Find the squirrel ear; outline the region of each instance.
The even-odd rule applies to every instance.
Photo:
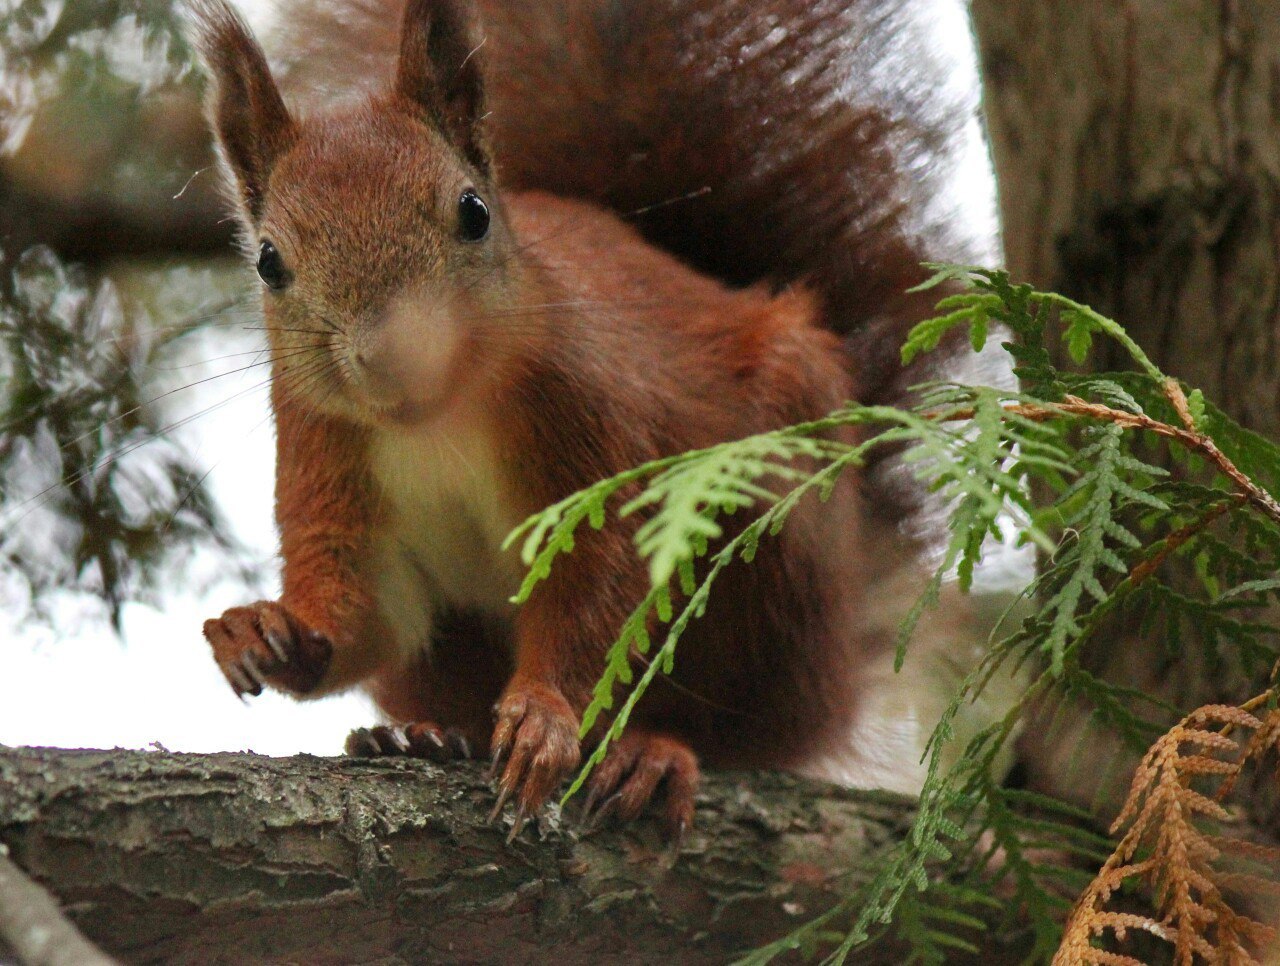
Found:
[[[224,0],[189,0],[188,7],[195,43],[202,56],[210,78],[207,111],[225,163],[235,181],[236,196],[250,224],[256,225],[262,216],[267,182],[274,163],[296,138],[296,128],[272,77],[263,51],[238,13]]]
[[[492,165],[481,130],[483,110],[483,79],[477,54],[484,41],[479,36],[477,16],[473,4],[467,0],[408,0],[404,15],[395,88],[400,94],[425,108],[447,136],[482,173],[488,174]]]

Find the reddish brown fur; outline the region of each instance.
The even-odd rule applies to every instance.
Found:
[[[519,612],[482,603],[484,578],[450,594],[446,572],[422,572],[419,592],[435,614],[431,637],[404,651],[402,605],[382,560],[389,540],[432,542],[404,520],[444,526],[416,493],[458,500],[468,521],[513,521],[603,477],[647,460],[825,415],[854,393],[853,363],[804,291],[729,290],[643,242],[635,230],[591,205],[528,192],[499,200],[484,158],[479,89],[450,93],[471,115],[442,117],[441,84],[459,78],[457,55],[476,46],[453,37],[430,57],[402,59],[395,90],[290,127],[287,141],[270,132],[279,119],[273,109],[228,121],[223,99],[265,70],[261,56],[216,0],[203,0],[203,40],[216,81],[212,113],[239,191],[248,238],[271,237],[297,275],[287,291],[265,297],[277,367],[273,396],[279,443],[277,510],[285,568],[282,601],[234,609],[204,629],[236,690],[256,693],[264,683],[311,695],[362,683],[393,719],[458,729],[504,764],[500,802],[515,794],[522,813],[539,805],[580,758],[576,729],[610,642],[648,584],[632,543],[634,519],[586,532]],[[708,614],[689,628],[672,678],[660,681],[637,709],[634,733],[595,780],[596,796],[619,793],[618,813],[633,816],[665,778],[670,822],[687,823],[696,775],[693,752],[714,766],[797,766],[846,742],[860,698],[859,665],[887,645],[863,612],[874,609],[867,547],[898,554],[893,538],[865,512],[856,481],[847,473],[828,503],[806,500],[750,566],[736,562],[723,571]],[[489,239],[469,247],[453,238],[450,207],[468,182],[477,185],[495,210]],[[480,477],[501,507],[474,502],[467,457],[437,450],[422,491],[400,477],[441,434],[452,445],[480,442]],[[468,19],[461,3],[412,3],[407,17],[431,49],[432,11],[446,11],[449,30]],[[473,542],[458,567],[495,574],[497,550]],[[420,348],[434,368],[399,378],[394,369]],[[374,373],[380,344],[392,345],[386,373]],[[487,709],[498,699],[492,732]]]

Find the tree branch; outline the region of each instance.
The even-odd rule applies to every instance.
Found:
[[[573,820],[553,813],[508,848],[505,827],[486,823],[492,792],[479,763],[442,768],[418,761],[262,757],[248,754],[184,755],[163,753],[4,749],[0,751],[0,837],[18,863],[62,900],[72,921],[107,951],[128,962],[386,961],[405,962],[545,960],[553,949],[558,964],[652,962],[675,956],[682,963],[720,963],[782,935],[830,907],[867,876],[850,868],[870,869],[909,829],[914,803],[900,795],[852,791],[781,775],[711,775],[700,797],[696,825],[677,857],[662,842],[655,824],[582,833]]]
[[[8,858],[7,849],[0,843],[0,953],[5,952],[5,945],[26,966],[112,966],[115,962],[91,945],[66,918],[51,895],[28,877]]]

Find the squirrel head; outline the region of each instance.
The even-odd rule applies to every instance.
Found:
[[[484,316],[507,304],[518,273],[483,130],[484,104],[477,21],[470,3],[459,0],[409,0],[405,9],[397,69],[388,88],[314,117],[296,118],[286,106],[258,43],[227,0],[190,0],[192,29],[209,74],[208,111],[224,176],[236,204],[244,248],[261,277],[277,383],[315,407],[367,423],[414,423],[442,409],[492,358],[498,341],[482,339]]]

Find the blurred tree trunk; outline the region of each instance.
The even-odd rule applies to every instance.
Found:
[[[1280,16],[1271,0],[970,0],[984,80],[985,106],[997,172],[1007,264],[1015,277],[1084,301],[1121,322],[1162,369],[1200,388],[1243,425],[1273,438],[1280,437],[1280,142]],[[1069,797],[1090,797],[1089,776],[1064,777],[1064,765],[1086,733],[1079,719],[1057,729],[1029,728],[1033,746],[1023,749],[1034,779]],[[1149,688],[1163,672],[1154,646],[1132,634],[1107,648],[1110,672]],[[1208,676],[1190,651],[1179,663],[1180,688],[1190,684],[1200,700],[1240,696],[1220,673]],[[1119,351],[1094,360],[1099,368],[1126,366]],[[1102,746],[1091,744],[1093,762],[1111,757]]]
[[[985,83],[985,105],[997,171],[1007,262],[1014,276],[1088,302],[1122,322],[1161,367],[1201,388],[1248,428],[1280,437],[1280,140],[1280,16],[1271,0],[971,0]],[[1122,365],[1118,355],[1100,365]]]

